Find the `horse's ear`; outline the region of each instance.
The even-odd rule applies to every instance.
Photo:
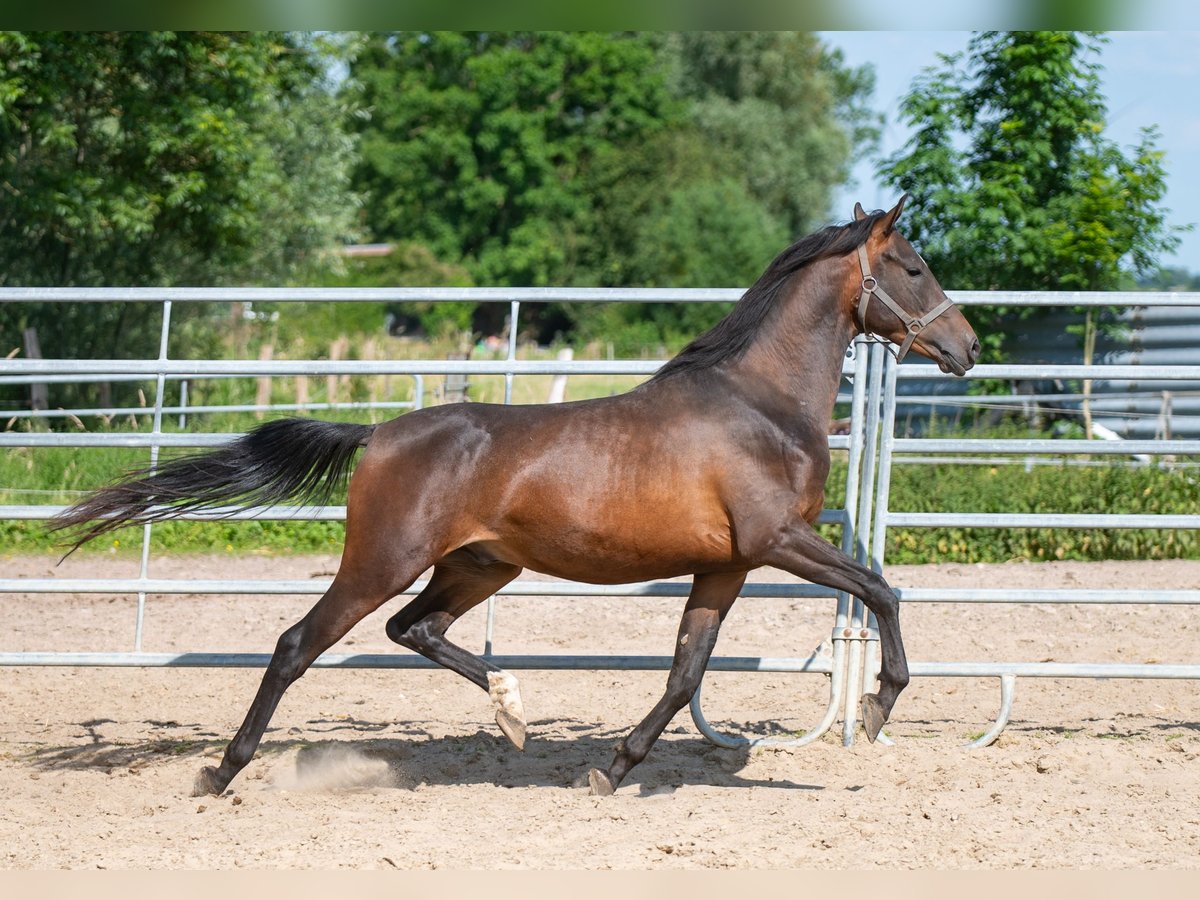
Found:
[[[883,220],[883,234],[888,234],[894,229],[896,221],[899,217],[909,196],[906,192],[896,204],[895,207],[886,214]]]
[[[860,202],[856,202],[854,209],[854,217],[855,221],[860,221],[868,217]]]

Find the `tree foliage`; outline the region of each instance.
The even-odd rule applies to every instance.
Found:
[[[224,283],[289,277],[344,235],[351,219],[345,184],[353,145],[335,126],[341,112],[324,86],[321,56],[297,37],[273,33],[76,32],[28,33],[0,33],[0,257],[0,283],[55,285]]]
[[[595,177],[610,155],[645,140],[669,120],[668,99],[651,45],[643,38],[589,33],[423,33],[373,35],[350,71],[368,117],[360,122],[362,157],[355,183],[371,197],[366,223],[377,238],[425,242],[439,258],[466,264],[480,283],[545,285],[574,270],[590,251],[584,243],[586,223],[601,185]]]
[[[1,32],[0,37],[0,285],[64,286],[277,283],[311,271],[352,228],[355,202],[348,183],[354,144],[339,125],[344,112],[326,82],[324,49],[306,37],[279,33],[129,32]],[[25,305],[0,307],[5,353],[18,344],[22,327],[36,327],[46,356],[154,355],[158,319],[131,305]],[[195,311],[184,307],[175,313],[182,319]]]
[[[845,179],[854,153],[874,138],[873,123],[863,104],[872,84],[868,71],[848,69],[812,35],[795,33],[694,34],[489,32],[476,34],[402,33],[373,36],[352,67],[353,85],[368,116],[361,119],[362,157],[355,184],[371,197],[367,222],[376,240],[422,241],[440,258],[463,264],[477,283],[526,285],[569,284],[683,286],[748,284],[786,243],[826,218],[831,190]],[[720,311],[704,309],[699,321],[678,322],[678,311],[651,307],[595,312],[568,306],[553,317],[590,337],[593,322],[608,328],[648,321],[659,339],[697,330]]]
[[[905,226],[947,288],[965,290],[1105,290],[1123,286],[1132,274],[1153,271],[1158,254],[1173,249],[1178,241],[1161,205],[1166,189],[1163,159],[1154,129],[1144,129],[1138,144],[1126,151],[1104,136],[1106,107],[1100,85],[1098,56],[1105,38],[1095,33],[1053,32],[981,32],[972,37],[965,54],[943,55],[940,66],[925,70],[902,102],[901,117],[916,130],[906,147],[882,163],[880,173],[886,182],[915,196]],[[1004,325],[1012,321],[1003,309],[971,309],[994,350]]]

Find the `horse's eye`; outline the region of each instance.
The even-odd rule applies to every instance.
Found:
[[[907,274],[914,277],[921,275],[921,270],[912,266],[907,269]]]

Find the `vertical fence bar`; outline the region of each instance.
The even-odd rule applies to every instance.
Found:
[[[881,344],[872,342],[869,349],[868,374],[868,392],[858,513],[855,531],[854,558],[865,565],[869,564],[869,537],[872,519],[873,495],[872,487],[875,478],[883,365],[883,349]],[[848,674],[843,721],[843,746],[852,746],[857,722],[857,697],[851,687],[860,680],[864,642],[860,636],[866,626],[865,608],[860,598],[854,597],[849,624],[842,630],[843,640],[849,639],[847,670]]]
[[[162,431],[162,421],[166,376],[165,372],[160,370],[157,374],[154,412],[152,422],[152,435],[160,435]],[[163,303],[162,323],[158,361],[167,362],[172,301],[166,299]],[[152,524],[148,523],[143,526],[140,571],[140,577],[143,581],[148,578],[151,535]],[[142,641],[146,596],[145,591],[139,591],[137,597],[137,607],[135,631],[135,651],[139,653],[142,649]],[[150,455],[150,470],[152,474],[158,460],[159,448],[158,443],[152,443]]]
[[[518,320],[520,305],[520,301],[512,300],[510,306],[510,313],[508,343],[506,361],[511,362],[516,360],[516,355]],[[505,387],[504,404],[511,404],[514,375],[511,371],[505,373]]]
[[[857,337],[854,344],[855,352],[855,369],[853,378],[851,408],[851,436],[848,454],[845,500],[846,525],[843,529],[841,548],[848,556],[856,557],[856,546],[858,538],[858,522],[857,515],[861,485],[861,469],[866,432],[865,412],[868,371],[869,342]],[[837,627],[845,627],[850,613],[849,594],[839,591]]]
[[[185,378],[180,381],[180,411],[178,419],[178,426],[182,431],[186,426],[186,412],[188,400],[188,380]]]
[[[520,301],[513,299],[510,303],[510,313],[508,335],[508,343],[506,361],[511,362],[516,361],[516,355],[518,324]],[[486,619],[484,649],[484,656],[492,655],[493,651],[496,597],[493,595],[488,598],[486,610]],[[514,372],[508,371],[505,375],[505,383],[504,404],[512,404],[512,395],[514,376]]]
[[[847,477],[844,504],[844,520],[840,545],[843,552],[854,558],[859,532],[858,509],[862,487],[861,477],[864,448],[868,435],[866,420],[866,401],[870,345],[864,338],[856,337],[853,342],[854,366],[851,407],[851,430],[847,462]],[[826,716],[818,727],[823,734],[832,725],[846,692],[846,685],[852,683],[854,671],[849,665],[845,632],[850,625],[851,596],[843,591],[838,592],[832,643],[833,669],[830,686],[831,694]]]
[[[897,406],[898,365],[891,354],[885,354],[884,365],[883,412],[880,427],[880,443],[878,476],[875,488],[876,495],[870,541],[869,567],[882,575],[886,546],[887,517],[895,433],[895,417]],[[863,665],[862,693],[873,692],[881,665],[879,640],[871,640],[867,642]],[[867,611],[867,626],[871,634],[877,635],[879,630],[874,612]],[[876,740],[886,745],[892,745],[891,739],[881,731]]]

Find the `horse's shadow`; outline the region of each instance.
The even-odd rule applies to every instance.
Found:
[[[524,751],[517,751],[496,731],[481,729],[472,734],[435,736],[416,722],[374,722],[355,719],[313,719],[304,731],[331,735],[319,739],[291,737],[281,729],[267,735],[252,766],[269,764],[268,782],[276,789],[304,791],[419,790],[427,786],[492,785],[508,788],[533,787],[587,788],[586,773],[592,767],[608,765],[623,730],[610,730],[597,723],[556,720],[532,723]],[[89,743],[42,747],[29,755],[29,764],[39,771],[135,771],[181,759],[207,764],[225,748],[226,739],[198,725],[146,722],[147,728],[168,730],[172,735],[126,744],[103,739],[96,728],[104,722],[81,723],[91,732]],[[698,736],[664,735],[624,786],[623,793],[636,786],[641,794],[666,794],[683,785],[741,788],[758,787],[798,790],[824,790],[822,785],[744,777],[741,773],[750,757],[750,748],[720,749]],[[374,732],[382,736],[346,739],[334,736],[347,731],[356,735]],[[179,738],[180,730],[192,733]]]

